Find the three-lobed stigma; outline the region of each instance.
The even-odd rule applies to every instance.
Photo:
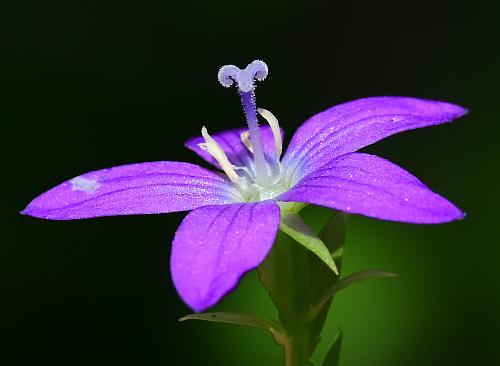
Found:
[[[218,74],[218,79],[221,85],[225,87],[230,87],[235,82],[239,91],[245,93],[254,91],[255,87],[254,80],[264,81],[268,74],[268,67],[262,60],[256,60],[248,64],[243,70],[234,65],[225,65],[220,68]]]

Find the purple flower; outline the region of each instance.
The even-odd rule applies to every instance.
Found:
[[[263,61],[254,61],[242,70],[232,65],[222,67],[219,72],[219,82],[226,87],[236,83],[249,128],[229,130],[210,136],[203,126],[202,136],[189,139],[185,145],[221,171],[213,171],[188,163],[164,161],[126,165],[90,172],[60,184],[33,200],[22,213],[30,216],[55,220],[68,220],[117,215],[154,214],[193,210],[184,219],[173,239],[171,267],[173,281],[181,297],[196,312],[213,305],[236,286],[241,276],[261,263],[273,244],[282,217],[293,210],[297,203],[313,204],[380,219],[422,224],[441,223],[463,218],[462,212],[450,202],[432,191],[407,171],[380,157],[355,151],[391,135],[408,130],[449,122],[465,114],[465,109],[448,103],[403,97],[377,97],[361,99],[332,107],[308,119],[296,132],[282,158],[282,134],[276,118],[268,111],[256,107],[254,81],[266,79],[268,69]],[[269,126],[258,126],[257,112],[268,122]],[[329,265],[335,270],[333,260]]]

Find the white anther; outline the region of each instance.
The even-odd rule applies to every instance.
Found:
[[[218,162],[220,166],[232,182],[236,183],[240,183],[240,179],[239,175],[235,172],[235,168],[229,161],[225,153],[218,143],[208,134],[207,130],[204,126],[201,131],[202,135],[206,142],[198,144],[199,147],[208,153]]]
[[[253,147],[250,141],[250,131],[248,130],[246,131],[245,131],[240,134],[240,138],[242,142],[252,154],[253,152]]]
[[[268,110],[262,108],[258,108],[259,114],[267,121],[271,128],[274,137],[275,145],[276,160],[279,161],[282,153],[282,140],[281,133],[278,121],[274,115]]]

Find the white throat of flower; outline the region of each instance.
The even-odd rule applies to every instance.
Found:
[[[273,198],[284,192],[289,188],[284,182],[280,160],[282,152],[282,139],[279,124],[275,116],[268,110],[256,107],[254,88],[255,90],[254,80],[265,80],[268,70],[266,63],[256,60],[242,70],[233,65],[226,65],[220,69],[218,77],[221,84],[227,88],[236,82],[249,129],[241,134],[241,141],[253,155],[253,162],[247,166],[234,166],[230,161],[221,147],[208,133],[206,128],[202,127],[202,135],[205,141],[198,146],[213,157],[228,177],[235,185],[241,193],[243,201],[260,201]],[[260,129],[258,125],[257,112],[268,122],[273,135],[275,148],[272,154],[266,158],[261,140]]]
[[[282,152],[282,140],[280,128],[277,119],[270,111],[260,108],[257,111],[269,123],[274,139],[275,148],[272,156],[267,157],[272,161],[265,161],[267,174],[264,183],[260,183],[264,180],[258,178],[258,172],[254,166],[236,166],[231,163],[223,149],[217,142],[207,131],[206,127],[203,127],[201,132],[205,142],[197,145],[213,157],[227,176],[236,186],[242,194],[243,200],[248,201],[259,201],[272,198],[286,191],[282,174],[282,170],[280,160]],[[240,138],[242,142],[249,151],[254,155],[254,149],[250,139],[250,134],[248,130],[241,134]]]

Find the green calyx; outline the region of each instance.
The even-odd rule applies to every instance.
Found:
[[[307,225],[299,214],[295,213],[283,214],[281,216],[280,229],[282,231],[316,255],[337,275],[340,275],[331,252],[325,244],[309,226]]]

